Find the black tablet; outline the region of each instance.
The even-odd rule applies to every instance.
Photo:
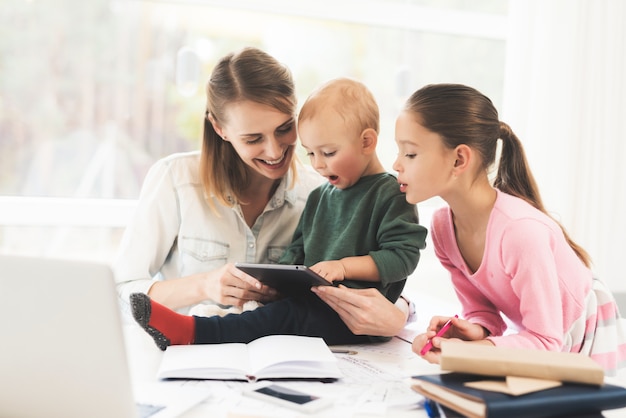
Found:
[[[333,285],[305,266],[299,265],[265,264],[243,263],[235,263],[235,267],[254,277],[261,282],[275,289],[285,295],[292,295],[301,293],[305,291],[309,291],[311,287],[316,286]]]

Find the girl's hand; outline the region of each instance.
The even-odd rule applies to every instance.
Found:
[[[458,317],[447,317],[437,316],[432,318],[426,332],[415,337],[411,347],[413,351],[431,363],[439,363],[440,355],[440,345],[443,338],[454,334],[455,330],[455,322],[459,321]],[[443,329],[449,321],[449,326],[447,330],[443,331]]]
[[[468,341],[483,341],[488,335],[487,331],[480,325],[475,324],[463,319],[452,317],[435,316],[431,320],[426,332],[415,337],[412,346],[412,350],[430,363],[439,363],[441,355],[441,345],[443,341],[455,341],[459,342]],[[449,320],[452,322],[450,327],[442,336],[435,336],[440,329]],[[430,339],[433,347],[423,355],[419,353]]]

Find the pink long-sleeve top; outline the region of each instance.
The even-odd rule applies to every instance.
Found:
[[[519,198],[497,191],[497,198],[489,219],[486,234],[485,248],[481,264],[476,272],[470,271],[460,252],[456,241],[451,211],[448,207],[440,208],[434,215],[431,229],[435,252],[442,264],[451,274],[452,282],[463,309],[463,317],[486,328],[492,335],[488,338],[497,346],[523,348],[534,348],[558,351],[562,350],[564,337],[570,327],[580,316],[585,314],[585,299],[592,286],[592,273],[581,261],[568,244],[559,225],[549,217]],[[502,335],[508,327],[500,314],[505,315],[515,326],[519,332]]]

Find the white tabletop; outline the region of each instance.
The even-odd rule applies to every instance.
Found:
[[[333,406],[313,414],[303,414],[262,401],[242,396],[241,391],[252,383],[225,381],[169,381],[160,383],[167,385],[198,388],[206,388],[208,395],[207,399],[183,415],[187,418],[198,417],[291,417],[295,416],[318,417],[371,417],[375,416],[412,417],[427,417],[419,403],[423,398],[409,388],[410,375],[439,372],[439,366],[427,363],[412,352],[410,343],[399,338],[395,337],[387,343],[331,347],[334,349],[345,348],[357,353],[343,354],[335,354],[345,378],[332,383],[290,381],[281,383],[281,385],[331,399]],[[138,389],[143,385],[153,385],[159,381],[155,377],[159,366],[162,354],[147,333],[133,325],[126,325],[125,329],[128,357],[133,383]]]
[[[352,354],[336,354],[345,378],[333,383],[309,382],[280,382],[285,386],[331,399],[332,406],[316,413],[300,413],[262,401],[242,396],[241,391],[252,383],[245,382],[192,380],[160,382],[155,378],[162,354],[148,335],[136,325],[126,325],[125,330],[132,381],[136,388],[158,384],[193,389],[204,388],[208,396],[203,402],[184,413],[183,418],[207,417],[248,418],[277,417],[369,417],[427,417],[425,410],[420,406],[421,396],[411,390],[409,382],[412,375],[440,372],[439,366],[427,363],[412,352],[410,343],[397,337],[386,343],[362,345],[338,346],[332,348],[346,348],[357,352]],[[603,411],[604,417],[615,418],[626,416],[626,409]],[[614,378],[606,381],[626,385],[626,380]],[[408,329],[407,334],[413,333],[413,329]]]

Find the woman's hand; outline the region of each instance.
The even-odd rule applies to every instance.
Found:
[[[492,344],[491,342],[485,339],[488,335],[487,331],[480,325],[472,323],[463,319],[453,317],[435,316],[431,320],[425,333],[417,335],[412,344],[412,350],[430,363],[439,363],[441,355],[441,345],[443,341],[447,341],[466,342],[471,341]],[[440,329],[449,319],[451,322],[451,327],[441,336],[435,336]],[[432,343],[432,348],[423,355],[419,353],[427,343],[429,339]]]
[[[147,294],[154,300],[174,310],[184,307],[195,305],[205,300],[209,300],[224,305],[229,305],[241,307],[246,302],[251,300],[265,303],[275,299],[278,295],[277,291],[261,283],[251,276],[236,268],[233,263],[229,263],[215,270],[206,273],[202,273],[173,280],[156,281]]]
[[[402,330],[406,323],[407,314],[401,310],[382,295],[378,290],[373,288],[365,289],[353,289],[340,285],[339,287],[323,286],[315,287],[311,289],[316,294],[333,309],[334,309],[352,332],[357,335],[394,336]]]
[[[277,292],[273,289],[265,285],[246,273],[238,269],[231,262],[214,271],[206,274],[204,286],[206,298],[223,305],[229,305],[241,307],[246,301],[256,301],[264,303],[271,301],[277,296]]]

